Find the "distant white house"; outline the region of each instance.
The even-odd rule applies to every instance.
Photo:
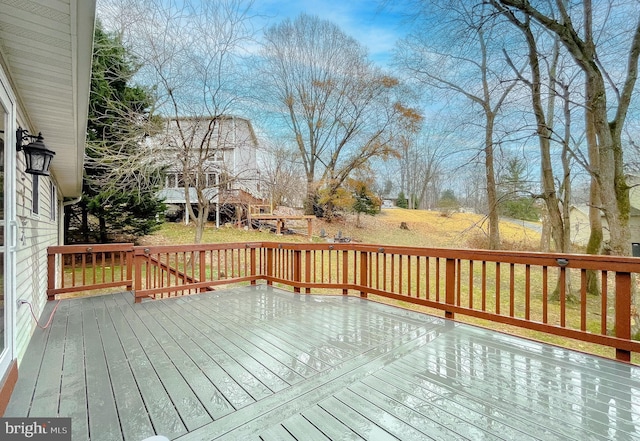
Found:
[[[96,0],[59,0],[53,1],[31,0],[0,0],[0,183],[2,198],[0,202],[0,415],[3,414],[17,376],[22,369],[22,358],[36,325],[29,308],[39,319],[47,298],[47,247],[64,243],[63,204],[77,202],[81,196],[95,17]],[[40,175],[27,172],[24,153],[17,151],[17,145],[33,141],[30,136],[20,143],[18,129],[25,129],[35,136],[41,131],[46,148],[55,152],[49,175]]]
[[[165,183],[158,195],[169,207],[172,214],[177,212],[187,220],[185,187],[189,192],[189,202],[193,204],[197,199],[197,192],[200,191],[214,207],[213,214],[225,205],[244,205],[261,202],[260,172],[256,161],[258,141],[250,121],[244,118],[226,115],[215,117],[193,117],[167,120],[163,132],[148,138],[147,142],[151,144],[154,151],[154,156],[165,168]]]
[[[575,205],[570,207],[571,241],[579,245],[586,246],[590,236],[589,205]],[[631,186],[629,193],[630,203],[630,213],[629,224],[632,243],[640,243],[640,176],[627,175],[627,185]],[[603,235],[603,241],[609,241],[609,233],[608,224],[604,215],[602,215]]]

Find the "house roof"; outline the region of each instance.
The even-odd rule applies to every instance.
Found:
[[[47,147],[56,152],[52,167],[52,172],[58,183],[62,196],[76,196],[81,193],[90,82],[96,0],[59,0],[47,2],[28,0],[0,0],[0,62],[8,73],[20,107],[24,110],[23,118],[33,133],[42,132]]]

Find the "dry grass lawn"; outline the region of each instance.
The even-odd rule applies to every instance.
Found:
[[[354,242],[404,246],[460,248],[479,248],[486,247],[488,226],[486,218],[480,215],[468,213],[455,213],[450,217],[445,217],[435,211],[395,209],[385,209],[376,216],[361,215],[361,227],[356,227],[356,215],[348,215],[343,218],[330,223],[317,219],[313,220],[314,241],[323,241],[320,237],[323,230],[327,238],[333,238],[340,232]],[[287,226],[300,234],[277,236],[267,231],[248,230],[222,226],[219,230],[212,224],[206,228],[203,242],[210,243],[257,241],[274,241],[293,242],[306,241],[306,221],[288,223]],[[537,250],[539,246],[540,234],[532,230],[504,220],[500,225],[501,235],[506,248],[525,250]],[[167,223],[157,232],[140,240],[143,245],[180,244],[192,243],[195,235],[193,227],[174,223]],[[400,228],[401,222],[407,223],[408,231]]]

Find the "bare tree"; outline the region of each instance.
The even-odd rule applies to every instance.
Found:
[[[407,142],[403,145],[400,161],[401,189],[409,200],[409,207],[423,209],[433,206],[433,202],[437,201],[441,193],[440,189],[431,196],[431,204],[429,204],[429,193],[433,189],[437,179],[443,170],[443,162],[448,161],[451,165],[451,159],[456,153],[452,136],[453,131],[449,120],[444,115],[438,114],[424,123],[420,132],[411,137],[403,137]]]
[[[530,17],[525,16],[522,20],[495,1],[491,1],[493,5],[506,16],[508,20],[520,30],[523,34],[528,52],[527,56],[529,65],[530,78],[525,78],[524,74],[518,71],[513,64],[510,54],[505,49],[504,53],[509,63],[514,69],[518,78],[526,84],[530,90],[533,113],[535,117],[541,158],[541,174],[542,192],[540,196],[546,204],[544,215],[550,227],[556,250],[562,252],[571,252],[569,213],[570,187],[570,168],[568,152],[568,146],[570,138],[570,130],[571,114],[569,106],[570,100],[568,86],[562,85],[564,104],[565,133],[560,142],[562,146],[562,156],[563,176],[559,191],[556,186],[551,150],[554,135],[555,87],[559,83],[557,70],[559,62],[559,42],[557,38],[553,41],[551,55],[543,54],[539,47],[538,41],[532,29]],[[541,66],[541,58],[549,59],[546,91]],[[545,97],[547,97],[547,103],[546,110],[544,105]],[[543,233],[543,238],[550,237]]]
[[[329,195],[340,187],[352,171],[361,167],[371,159],[395,154],[393,138],[399,120],[409,114],[411,110],[399,103],[395,94],[399,87],[398,81],[372,66],[363,47],[354,39],[346,35],[333,23],[302,14],[293,21],[289,20],[267,29],[262,53],[265,61],[262,71],[267,95],[278,106],[277,110],[284,119],[291,137],[299,150],[307,181],[306,213],[312,214],[317,191],[321,186]]]
[[[289,148],[281,144],[277,144],[265,147],[265,154],[262,158],[260,167],[261,171],[261,181],[264,186],[264,190],[273,207],[281,206],[298,207],[302,206],[306,194],[305,189],[305,182],[304,171],[298,157],[298,151],[294,148]]]
[[[498,199],[496,187],[495,154],[495,124],[507,97],[517,83],[506,76],[506,63],[493,61],[491,57],[493,53],[492,44],[497,37],[491,25],[491,14],[493,10],[486,5],[472,2],[443,1],[434,6],[438,8],[437,13],[449,18],[442,21],[439,36],[435,38],[431,33],[425,33],[421,27],[400,43],[397,59],[401,67],[416,79],[434,88],[461,96],[472,104],[480,108],[483,116],[484,139],[482,143],[485,171],[489,226],[489,247],[497,250],[500,246]],[[430,11],[425,7],[417,17],[425,27],[432,26]]]
[[[589,169],[595,180],[592,190],[600,193],[600,207],[607,221],[610,233],[610,248],[612,253],[620,255],[630,255],[630,241],[629,218],[630,212],[629,191],[624,172],[624,162],[621,135],[628,113],[638,74],[638,59],[640,55],[640,15],[637,8],[637,2],[627,3],[600,3],[597,7],[603,10],[596,11],[590,0],[583,1],[583,8],[568,8],[564,0],[556,0],[545,5],[535,6],[528,1],[518,0],[499,0],[499,4],[516,14],[522,14],[550,33],[557,36],[585,76],[585,100],[588,145],[593,154]],[[627,69],[615,74],[605,68],[603,61],[606,57],[605,44],[617,44],[617,48],[626,47],[624,52],[614,51],[618,57],[627,56]],[[609,43],[605,37],[599,40],[594,37],[593,24],[595,17],[617,17],[616,34]]]
[[[195,242],[200,243],[212,201],[212,193],[203,188],[225,188],[239,177],[213,166],[223,149],[227,147],[234,132],[224,127],[230,121],[227,117],[239,108],[240,101],[246,94],[246,85],[241,71],[244,47],[252,41],[249,10],[250,1],[228,0],[217,2],[147,0],[140,2],[125,0],[109,0],[111,23],[115,26],[122,25],[121,32],[125,41],[143,64],[139,78],[155,88],[158,107],[156,111],[172,123],[172,128],[166,128],[176,156],[172,158],[165,158],[180,166],[184,183],[184,193],[189,217],[196,227]],[[224,178],[213,184],[207,176],[216,173]],[[126,18],[135,16],[135,21]]]

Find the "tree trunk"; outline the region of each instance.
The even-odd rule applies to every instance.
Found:
[[[306,197],[304,203],[304,215],[315,215],[315,195],[316,197],[315,184],[313,179],[307,178],[307,186]]]
[[[601,253],[603,240],[602,213],[599,207],[601,206],[601,197],[596,177],[599,173],[599,155],[594,123],[592,113],[588,105],[585,110],[585,116],[586,138],[588,149],[588,154],[591,171],[589,215],[590,230],[590,234],[586,249],[586,253],[596,255]],[[587,292],[594,295],[600,295],[600,289],[596,271],[590,270],[586,273],[587,279]],[[588,103],[591,99],[588,87],[586,99]]]
[[[82,233],[85,243],[89,243],[89,235],[88,214],[88,210],[86,204],[82,204],[81,211],[82,209]]]
[[[107,231],[106,221],[103,217],[99,217],[99,233],[100,243],[104,243],[103,244],[108,242]]]
[[[487,192],[488,212],[489,226],[489,248],[493,250],[501,249],[500,248],[499,215],[494,163],[494,155],[493,134],[494,116],[491,112],[486,112],[487,118],[485,132],[485,161]]]
[[[542,227],[540,243],[540,252],[550,252],[551,230],[551,224],[549,218],[547,206],[545,202],[541,209],[541,215]]]

